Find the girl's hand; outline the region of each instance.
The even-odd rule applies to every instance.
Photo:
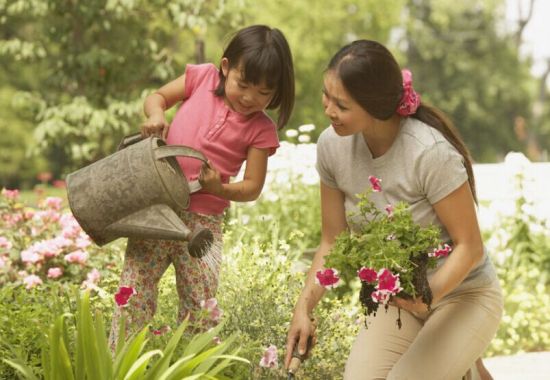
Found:
[[[164,113],[152,114],[142,125],[141,128],[141,134],[143,138],[151,136],[161,137],[159,138],[165,139],[168,133],[169,125],[165,118]]]
[[[300,355],[306,354],[308,356],[317,340],[316,335],[317,324],[315,319],[306,313],[295,311],[287,337],[286,352],[284,363],[285,368],[289,367],[296,344]],[[307,348],[307,341],[310,336],[312,336],[311,347]]]
[[[417,297],[413,299],[406,299],[398,297],[393,297],[389,304],[398,307],[411,313],[419,317],[422,316],[427,315],[429,311],[428,306],[423,302],[421,297]]]
[[[215,169],[208,160],[208,163],[204,163],[201,168],[201,171],[198,180],[202,187],[202,189],[214,195],[221,196],[223,195],[223,185],[221,181],[221,177],[219,171]]]

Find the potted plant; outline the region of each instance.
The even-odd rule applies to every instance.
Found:
[[[367,316],[376,313],[380,305],[387,306],[392,297],[414,298],[419,297],[429,307],[432,301],[432,293],[427,280],[427,269],[435,267],[438,258],[446,256],[451,252],[451,246],[440,243],[440,230],[437,226],[431,225],[424,227],[414,221],[408,204],[404,202],[386,205],[384,210],[380,210],[371,199],[372,192],[382,192],[381,179],[372,176],[368,178],[372,186],[363,193],[358,195],[358,211],[350,216],[352,220],[358,220],[355,231],[346,231],[337,236],[335,243],[325,259],[325,269],[316,272],[316,282],[329,289],[339,285],[341,278],[348,281],[357,276],[361,282],[360,300]],[[398,324],[401,328],[401,321],[398,317]]]

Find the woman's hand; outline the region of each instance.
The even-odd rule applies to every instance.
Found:
[[[295,311],[287,337],[286,352],[284,363],[285,368],[288,368],[296,345],[298,345],[298,351],[300,355],[309,355],[312,348],[316,343],[316,331],[317,327],[316,320],[305,312],[301,312]],[[312,337],[311,346],[307,348],[307,343],[310,336]]]
[[[198,178],[203,190],[215,195],[223,197],[223,184],[221,181],[221,176],[218,170],[213,167],[209,160],[208,162],[202,165],[200,174]]]
[[[399,297],[393,297],[389,304],[398,307],[411,313],[414,315],[419,317],[427,315],[429,311],[428,305],[424,303],[421,297],[417,297],[413,299],[406,299]]]
[[[141,134],[143,138],[151,136],[161,137],[159,138],[165,139],[168,133],[169,125],[163,113],[155,113],[148,117],[148,119],[142,124],[141,129]]]

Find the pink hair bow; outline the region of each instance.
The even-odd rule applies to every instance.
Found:
[[[420,104],[420,95],[413,89],[412,82],[412,75],[411,71],[407,69],[402,69],[403,85],[403,95],[401,99],[396,112],[402,116],[407,116],[411,115],[415,113]]]

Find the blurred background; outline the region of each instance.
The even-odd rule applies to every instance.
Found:
[[[138,129],[143,118],[141,106],[144,96],[154,89],[183,73],[186,63],[212,62],[218,64],[225,44],[233,32],[243,26],[255,23],[264,23],[282,30],[289,40],[295,60],[297,97],[294,113],[287,129],[310,125],[307,136],[298,141],[296,134],[281,131],[280,139],[300,143],[313,142],[327,125],[320,102],[323,71],[330,56],[344,44],[358,38],[374,39],[388,45],[402,66],[412,69],[416,87],[426,102],[436,105],[450,115],[471,150],[476,163],[500,163],[509,151],[523,152],[531,162],[547,161],[550,142],[550,104],[548,100],[548,78],[550,71],[550,44],[542,42],[548,35],[549,2],[542,0],[385,0],[354,0],[328,1],[278,0],[258,2],[251,0],[98,0],[91,1],[62,0],[13,0],[0,2],[0,187],[28,189],[38,184],[59,184],[67,173],[113,152],[121,137]]]

